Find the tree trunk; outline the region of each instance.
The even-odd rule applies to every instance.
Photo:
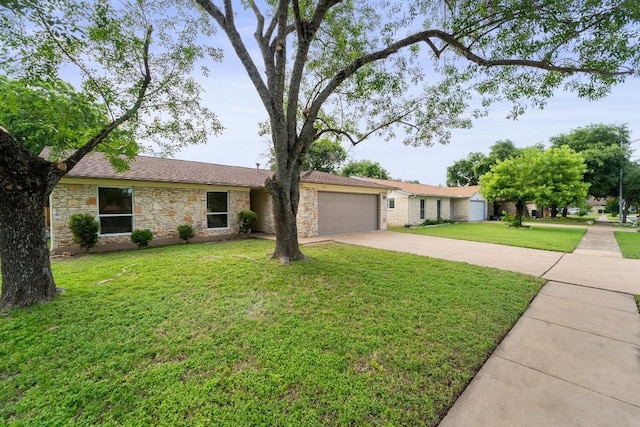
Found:
[[[0,309],[9,309],[27,306],[52,299],[56,295],[57,290],[52,276],[46,234],[46,226],[44,214],[47,198],[64,172],[59,166],[38,157],[17,144],[6,130],[0,126],[0,266],[2,277],[2,289],[0,299]]]
[[[276,236],[276,247],[271,258],[277,258],[282,263],[288,263],[294,260],[304,259],[305,257],[299,249],[299,245],[297,231],[297,214],[299,199],[299,174],[295,172],[294,176],[281,178],[277,176],[267,181],[267,187],[273,199],[273,213],[275,222]]]
[[[525,202],[523,201],[517,201],[516,204],[516,222],[515,226],[517,227],[521,227],[522,225],[522,220],[524,216],[525,206]]]
[[[551,208],[551,218],[557,218],[557,215],[558,209],[557,205],[552,205]]]
[[[0,203],[0,251],[2,279],[1,308],[6,309],[22,307],[50,300],[58,293],[52,276],[46,234],[46,227],[44,213],[47,195],[21,192],[4,194]]]

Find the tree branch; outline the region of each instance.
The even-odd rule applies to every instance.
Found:
[[[233,11],[228,10],[226,15],[210,0],[196,0],[197,3],[217,22],[227,35],[238,57],[242,63],[257,91],[268,113],[271,115],[273,111],[273,97],[262,78],[260,72],[253,61],[240,35],[235,27],[233,19]],[[225,5],[228,4],[231,8],[231,1],[225,0]]]
[[[59,168],[61,171],[61,175],[68,173],[79,161],[97,146],[114,130],[119,126],[134,117],[144,101],[147,91],[152,79],[149,63],[149,50],[153,28],[149,26],[146,33],[144,42],[143,55],[144,72],[142,81],[140,83],[135,103],[119,117],[108,124],[95,136],[89,141],[69,156],[62,162],[64,166]]]

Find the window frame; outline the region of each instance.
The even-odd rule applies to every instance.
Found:
[[[426,200],[424,199],[420,199],[419,202],[419,218],[422,220],[426,219]]]
[[[230,222],[229,218],[230,214],[229,209],[230,204],[229,201],[229,191],[216,191],[212,190],[210,191],[206,191],[205,196],[206,220],[206,230],[213,230],[230,229]],[[214,212],[209,212],[209,206],[208,199],[210,193],[220,193],[226,195],[226,211]],[[226,214],[226,225],[222,227],[209,227],[209,217],[216,215],[221,216]]]
[[[134,201],[134,191],[133,187],[115,186],[97,186],[96,190],[97,196],[96,198],[97,202],[97,215],[99,226],[99,236],[123,236],[130,235],[135,229],[135,218],[134,214],[135,210]],[[127,214],[102,214],[100,211],[100,189],[126,189],[130,191],[131,197],[131,213]],[[102,218],[114,218],[117,217],[131,217],[131,230],[126,232],[108,233],[103,233],[102,228]]]
[[[395,198],[391,197],[390,196],[387,200],[388,204],[387,208],[390,209],[395,209]]]

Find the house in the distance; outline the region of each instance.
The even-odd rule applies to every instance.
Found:
[[[100,247],[113,249],[131,247],[130,235],[133,230],[149,228],[154,234],[154,244],[177,242],[177,226],[190,223],[196,231],[196,240],[213,240],[235,236],[238,232],[238,211],[250,209],[257,213],[258,219],[252,230],[273,234],[275,231],[271,199],[263,184],[274,172],[266,170],[143,156],[138,156],[130,163],[128,171],[121,173],[115,171],[102,153],[91,153],[80,161],[57,185],[50,197],[49,219],[52,250],[57,253],[78,250],[69,227],[70,216],[75,213],[90,213],[96,217],[100,225]],[[389,188],[381,184],[343,177],[315,171],[301,173],[299,209],[297,219],[299,237],[310,237],[345,232],[386,229],[387,195]]]
[[[358,178],[366,181],[395,188],[389,194],[387,198],[387,222],[389,226],[419,225],[428,220],[481,221],[487,219],[487,200],[479,194],[479,186],[457,187],[442,187],[397,181],[368,178]]]

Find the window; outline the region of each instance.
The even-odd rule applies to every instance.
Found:
[[[207,192],[207,228],[228,228],[228,192]]]
[[[393,198],[388,198],[388,208],[391,209],[395,209],[395,199]]]
[[[133,200],[131,188],[113,188],[103,187],[98,189],[99,209],[98,213],[100,226],[100,234],[104,235],[111,234],[115,234],[130,233],[133,228],[133,211],[132,204]]]
[[[425,199],[420,199],[420,219],[425,219]]]

